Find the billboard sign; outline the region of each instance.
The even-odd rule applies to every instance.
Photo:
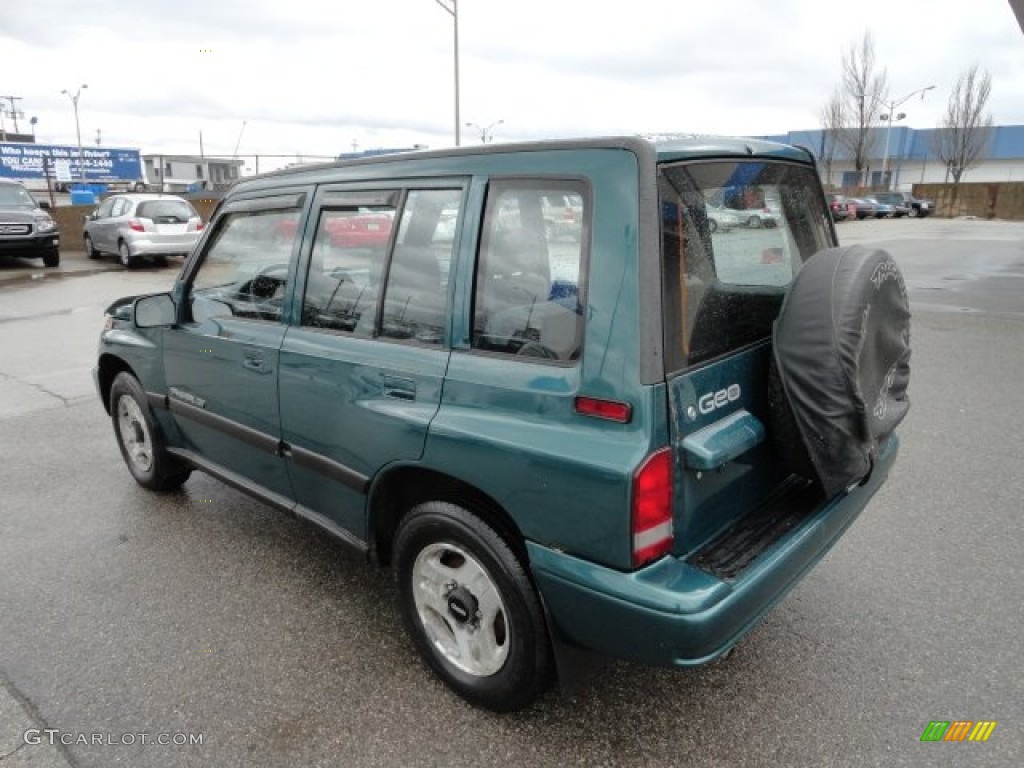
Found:
[[[44,158],[49,160],[49,171],[51,178],[57,179],[58,168],[65,175],[64,169],[68,169],[69,177],[61,180],[91,182],[131,181],[142,179],[142,170],[139,150],[101,147],[82,147],[80,167],[78,146],[23,143],[0,143],[0,178],[23,180],[45,180]]]

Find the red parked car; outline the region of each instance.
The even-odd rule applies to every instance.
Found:
[[[330,218],[326,218],[322,224],[328,236],[330,245],[339,248],[378,247],[386,246],[390,237],[393,217],[390,212],[380,211],[357,211],[344,216],[334,211]],[[297,227],[297,220],[283,220],[277,224],[278,234],[287,239],[294,238]]]
[[[844,221],[849,217],[848,202],[846,198],[842,195],[834,194],[827,194],[826,198],[833,221]]]

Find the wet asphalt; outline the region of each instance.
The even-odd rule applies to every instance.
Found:
[[[912,411],[902,429],[903,450],[891,479],[839,544],[727,659],[702,669],[668,670],[610,661],[573,697],[552,690],[527,712],[501,716],[474,709],[451,694],[421,665],[400,629],[390,572],[376,572],[329,537],[198,474],[178,493],[156,496],[137,487],[120,461],[110,425],[88,378],[103,306],[118,295],[160,290],[173,279],[173,268],[0,282],[0,741],[0,766],[472,766],[1017,766],[1024,751],[1024,526],[1024,407],[1024,224],[903,220],[840,224],[841,241],[880,243],[895,255],[907,277],[913,308]],[[931,720],[996,720],[998,724],[987,743],[920,743],[921,734]],[[25,728],[56,729],[72,742],[101,735],[101,744],[25,744]],[[142,745],[142,734],[198,737],[202,745]]]

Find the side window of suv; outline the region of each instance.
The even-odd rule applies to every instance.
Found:
[[[585,232],[589,217],[585,184],[572,181],[518,180],[492,182],[489,190],[476,275],[472,345],[474,349],[554,362],[571,362],[580,356],[585,300]]]
[[[314,241],[302,317],[304,325],[367,337],[375,336],[432,345],[442,344],[447,326],[447,277],[454,243],[453,237],[462,195],[460,189],[409,190],[399,211],[399,191],[338,193],[324,203]],[[388,247],[394,242],[388,259]]]
[[[382,278],[396,210],[392,195],[386,195],[377,204],[364,195],[364,200],[348,200],[342,194],[321,209],[314,240],[302,316],[302,325],[311,327],[345,332],[368,337],[373,335]]]
[[[447,324],[447,280],[454,242],[445,238],[438,239],[438,229],[449,226],[454,230],[456,222],[449,212],[458,210],[461,194],[460,190],[412,190],[407,195],[388,272],[380,334],[384,337],[404,339],[426,344],[442,344]]]
[[[298,208],[229,212],[221,217],[193,280],[191,294],[192,320],[200,323],[218,316],[230,316],[254,320],[279,322],[288,285],[289,265],[296,237],[300,212]]]

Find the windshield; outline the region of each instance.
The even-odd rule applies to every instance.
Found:
[[[0,206],[9,207],[21,207],[33,209],[37,206],[32,196],[19,184],[0,184]]]
[[[818,177],[811,167],[775,161],[700,162],[662,166],[659,170],[659,192],[662,215],[662,247],[665,291],[666,364],[671,371],[707,361],[769,336],[786,290],[805,261],[816,252],[834,244],[834,236]]]

